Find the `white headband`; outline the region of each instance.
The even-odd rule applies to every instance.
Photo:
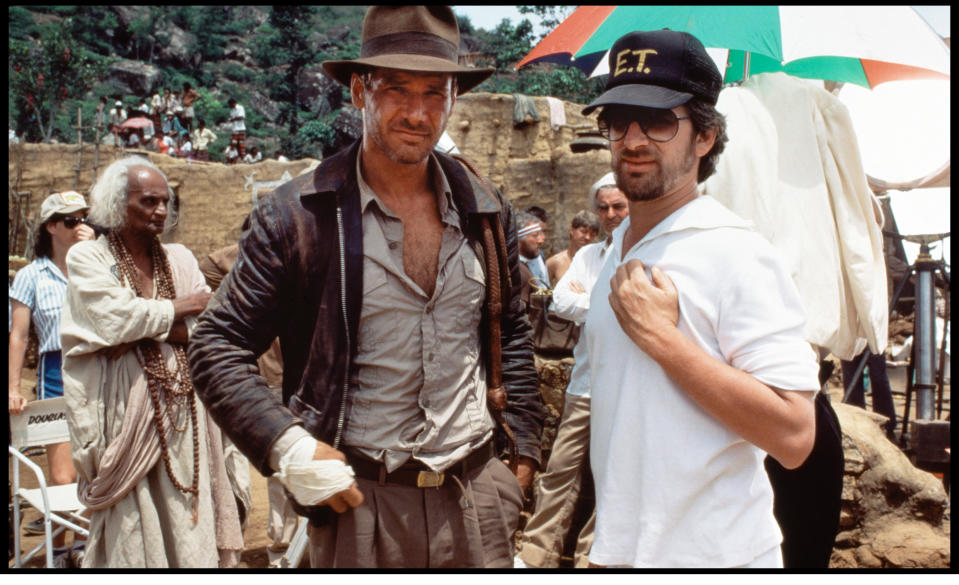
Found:
[[[542,231],[542,226],[538,223],[533,223],[521,229],[517,232],[517,237],[522,238],[538,232]]]

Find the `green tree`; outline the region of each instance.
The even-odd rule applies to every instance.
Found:
[[[281,150],[293,158],[304,158],[308,157],[322,159],[323,146],[332,143],[335,137],[335,131],[331,125],[336,116],[336,111],[323,117],[307,121],[301,126],[295,135],[289,135],[281,140]]]
[[[70,33],[77,45],[101,55],[110,55],[116,50],[112,42],[112,38],[120,28],[118,19],[109,6],[81,5],[77,6],[60,6],[54,7],[56,11],[69,18],[70,26]]]
[[[527,54],[532,49],[533,31],[532,24],[526,18],[514,27],[509,19],[503,19],[492,32],[481,29],[474,35],[484,44],[484,52],[493,59],[493,64],[498,71],[511,71],[513,66]]]
[[[541,5],[537,6],[519,5],[516,7],[521,14],[534,14],[540,18],[540,23],[544,30],[540,40],[555,28],[579,6],[572,5]]]
[[[197,64],[198,69],[204,62],[218,60],[223,57],[227,40],[226,32],[230,29],[232,18],[232,6],[201,6],[189,7],[186,17],[194,37],[193,50],[202,57]]]
[[[303,5],[284,5],[271,7],[268,21],[260,28],[261,40],[254,49],[254,56],[263,66],[272,68],[267,77],[270,89],[270,97],[281,104],[278,122],[286,125],[290,136],[294,136],[298,133],[300,122],[299,83],[300,72],[313,61],[315,56],[308,41],[308,37],[313,31],[314,7]]]
[[[8,38],[13,39],[24,40],[28,38],[36,32],[36,26],[32,14],[28,10],[21,6],[9,6],[8,11]]]
[[[21,114],[30,114],[37,127],[39,138],[46,143],[52,139],[55,120],[68,99],[81,95],[89,90],[106,69],[106,62],[85,50],[79,45],[71,33],[72,18],[65,18],[44,28],[38,41],[18,41],[11,39],[9,43],[9,82],[12,95],[17,101]]]

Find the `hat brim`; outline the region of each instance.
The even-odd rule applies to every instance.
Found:
[[[352,60],[324,61],[321,64],[327,75],[344,86],[349,87],[352,74],[361,72],[371,67],[385,68],[422,73],[449,73],[455,75],[457,79],[457,95],[461,95],[472,89],[487,79],[496,71],[492,68],[470,68],[459,66],[445,59],[415,54],[390,54]]]
[[[581,111],[583,115],[589,115],[592,111],[601,106],[614,105],[636,106],[667,109],[682,105],[694,97],[691,93],[680,92],[660,86],[637,84],[624,84],[612,88],[605,92]]]

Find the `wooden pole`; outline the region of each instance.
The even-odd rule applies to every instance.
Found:
[[[78,138],[78,153],[77,166],[73,186],[73,190],[76,190],[79,180],[81,170],[83,142],[82,133],[82,109],[78,107],[78,122],[77,126]]]
[[[97,176],[98,167],[99,149],[100,143],[102,139],[101,130],[101,126],[97,125],[95,127],[95,137],[94,160],[91,184],[95,183]]]

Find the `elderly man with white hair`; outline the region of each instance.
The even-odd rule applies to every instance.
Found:
[[[120,567],[213,567],[235,564],[243,547],[237,512],[223,462],[219,428],[209,421],[202,403],[196,399],[186,356],[186,345],[196,317],[206,306],[211,294],[191,252],[180,244],[161,244],[159,238],[173,221],[170,205],[173,194],[163,173],[146,158],[130,157],[111,163],[91,192],[90,219],[108,230],[104,236],[72,246],[66,260],[70,275],[62,319],[63,373],[73,460],[79,474],[79,500],[92,512],[90,534],[83,568]]]
[[[518,567],[558,568],[567,533],[570,529],[581,491],[584,469],[588,470],[587,455],[589,450],[590,420],[590,375],[585,343],[580,340],[573,349],[574,365],[566,391],[563,412],[546,471],[540,478],[537,486],[535,510],[527,524],[521,542],[522,547],[513,564]],[[598,212],[606,237],[603,241],[585,245],[577,251],[570,265],[553,290],[553,302],[550,309],[557,316],[583,324],[589,308],[590,292],[607,258],[613,230],[629,215],[628,200],[618,188],[613,173],[609,173],[591,186],[589,198],[594,209]],[[592,542],[594,511],[578,536],[574,560],[577,567],[588,566],[588,553]]]

